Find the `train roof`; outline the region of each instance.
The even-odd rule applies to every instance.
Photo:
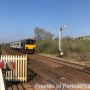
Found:
[[[26,39],[22,40],[19,41],[21,41],[32,40],[36,40],[34,39]]]
[[[11,43],[20,42],[24,41],[31,40],[35,41],[35,39],[23,39],[23,40],[11,42]]]

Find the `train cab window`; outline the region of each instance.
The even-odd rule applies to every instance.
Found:
[[[26,44],[31,44],[31,45],[35,44],[35,40],[28,40],[27,39]]]

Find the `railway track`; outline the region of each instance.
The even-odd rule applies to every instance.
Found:
[[[1,52],[2,54],[11,55],[22,55],[26,53],[19,52],[16,50],[14,50],[8,47],[3,47],[1,48]]]
[[[88,73],[83,72],[83,71],[77,69],[82,69],[84,68],[80,67],[77,68],[73,66],[68,63],[65,62],[64,64],[63,60],[61,63],[60,60],[58,60],[46,57],[39,55],[30,55],[28,54],[28,71],[29,73],[31,69],[34,73],[36,73],[38,77],[42,78],[41,82],[44,82],[44,84],[49,83],[53,84],[68,83],[74,83],[72,84],[81,83],[90,83],[90,74]],[[34,89],[38,90],[35,88],[34,87],[34,86],[36,82],[36,80],[32,85],[30,79],[29,82],[23,83],[15,83],[10,84],[8,90],[36,90]],[[2,47],[2,54],[11,54],[9,55],[16,54],[14,55],[20,54],[18,55],[23,54],[25,54],[14,50],[12,50],[9,48],[5,48],[3,49]],[[69,89],[65,88],[64,90],[88,90],[86,89]],[[25,85],[26,83],[26,87]],[[47,88],[46,90],[48,90]],[[62,88],[61,90],[63,90]]]
[[[38,55],[35,56],[37,57],[45,59],[48,59],[49,61],[53,61],[53,62],[65,65],[79,69],[84,71],[85,72],[90,74],[90,66],[83,65],[75,63],[69,62],[61,58],[59,59],[49,57],[38,54]]]
[[[60,73],[62,73],[62,74],[67,76],[75,80],[75,79],[78,80],[79,83],[80,81],[83,82],[90,83],[90,73],[84,71],[79,68],[74,67],[73,65],[73,68],[71,64],[71,66],[65,63],[65,64],[58,60],[57,60],[50,58],[44,57],[40,55],[32,55],[31,58],[32,61],[37,59],[38,61],[43,63],[50,67],[54,70]]]
[[[38,58],[38,55],[33,55],[31,56],[31,60],[30,65],[31,63],[30,67],[34,72],[34,69],[36,73],[37,71],[37,75],[38,74],[45,77],[45,76],[49,76],[50,78],[47,77],[48,79],[54,83],[75,83],[73,84],[80,83],[90,83],[90,74],[86,73],[81,71],[76,68],[68,66],[69,65],[65,66],[67,65],[63,65],[60,63],[61,64],[58,63],[56,64],[53,59],[52,61],[50,60],[49,62],[48,58],[42,58],[39,56]],[[86,90],[88,89],[83,89]],[[76,90],[78,90],[77,88]],[[81,90],[80,88],[79,90]],[[47,66],[44,66],[45,65]]]
[[[29,84],[31,83],[14,83],[10,85],[8,89],[9,90],[34,90],[34,88]]]
[[[31,74],[30,76],[28,75],[28,82],[22,83],[18,82],[14,83],[12,82],[8,82],[7,87],[8,85],[8,90],[37,90],[41,89],[37,87],[38,88],[35,88],[35,84],[41,84],[39,83],[43,84],[41,83],[46,84],[47,82],[44,78],[44,81],[39,75],[36,82],[36,80],[34,77],[35,80],[30,80],[30,78]],[[3,48],[2,49],[2,54],[11,55],[20,55],[24,54],[24,53],[16,51],[17,50],[13,50],[7,47]],[[44,90],[51,90],[53,89],[49,89],[47,88]],[[28,73],[32,70],[30,70],[28,69]]]

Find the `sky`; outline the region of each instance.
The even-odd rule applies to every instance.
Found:
[[[17,40],[21,40],[27,38],[33,38],[34,34],[34,31],[33,31],[35,28],[36,27],[42,28],[49,32],[53,33],[55,36],[56,37],[58,36],[59,28],[64,25],[65,25],[65,30],[64,28],[63,35],[66,36],[71,36],[75,37],[80,36],[90,35],[90,0],[0,0],[0,41],[3,42],[8,42]]]

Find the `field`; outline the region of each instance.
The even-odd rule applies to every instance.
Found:
[[[89,57],[90,53],[90,40],[72,40],[64,42],[64,45],[65,57],[68,58],[76,59],[78,61],[83,61],[87,63],[90,63],[90,55]]]
[[[64,39],[62,44],[62,48],[64,53],[64,58],[67,58],[68,60],[72,60],[80,62],[84,62],[86,64],[90,64],[90,40],[82,40],[84,39],[80,40],[76,40],[78,39],[73,40],[69,39],[71,40]],[[37,51],[41,53],[58,55],[59,54],[58,49],[58,37],[57,39],[51,40],[49,42],[45,40],[38,42],[37,43]]]

